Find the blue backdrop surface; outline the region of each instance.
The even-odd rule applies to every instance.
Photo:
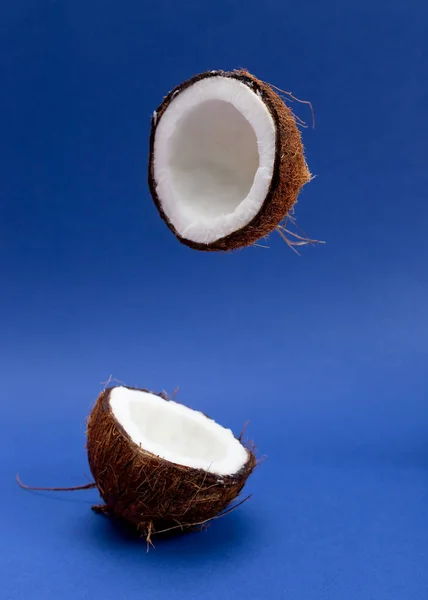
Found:
[[[0,365],[1,369],[0,470],[1,489],[0,598],[7,600],[44,599],[289,598],[293,600],[426,600],[428,596],[428,316],[428,218],[426,158],[428,83],[427,3],[420,1],[301,2],[209,1],[15,0],[0,6]],[[316,178],[305,188],[295,211],[300,227],[328,243],[294,256],[277,234],[270,236],[269,249],[253,248],[231,255],[197,253],[179,244],[159,218],[148,193],[146,176],[150,114],[173,86],[200,71],[242,68],[315,104],[317,128],[303,131],[309,165]],[[247,483],[253,499],[202,533],[157,543],[153,553],[90,511],[95,492],[54,495],[24,492],[15,485],[15,473],[32,485],[75,485],[90,478],[85,452],[85,418],[109,374],[128,384],[171,392],[179,384],[179,399],[209,414],[238,433],[249,418],[248,434],[267,458]],[[305,105],[293,105],[303,119],[311,119]]]

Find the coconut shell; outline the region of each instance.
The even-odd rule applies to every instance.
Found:
[[[305,158],[301,135],[291,110],[270,86],[244,70],[238,70],[233,72],[211,71],[197,75],[173,89],[164,99],[152,118],[151,127],[149,159],[149,174],[148,179],[151,195],[161,217],[180,242],[194,249],[202,251],[227,251],[251,245],[274,230],[284,219],[296,202],[301,189],[311,178]],[[235,78],[249,87],[262,98],[272,117],[276,126],[275,155],[272,179],[268,193],[259,211],[247,225],[220,239],[208,244],[198,243],[180,236],[162,209],[161,199],[158,197],[154,175],[154,146],[156,129],[163,115],[175,96],[188,87],[202,79],[217,76]]]
[[[171,463],[147,451],[135,444],[114,416],[110,404],[111,387],[103,391],[99,397],[88,419],[87,434],[87,446],[89,465],[100,494],[105,503],[101,510],[110,516],[126,522],[148,538],[157,532],[168,530],[183,530],[202,525],[223,511],[233,499],[237,497],[256,464],[256,458],[251,449],[247,449],[248,459],[243,468],[234,475],[222,476],[202,470]],[[159,394],[163,401],[169,401]]]

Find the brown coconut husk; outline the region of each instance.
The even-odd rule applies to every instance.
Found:
[[[256,466],[256,458],[252,449],[247,447],[248,459],[244,467],[234,475],[222,476],[202,470],[174,464],[148,452],[134,443],[112,413],[110,403],[111,387],[101,393],[89,417],[87,427],[87,447],[89,463],[92,474],[105,505],[94,507],[97,512],[101,512],[126,523],[134,528],[150,542],[152,535],[177,530],[183,531],[202,526],[213,518],[226,513],[225,509],[240,493],[248,477]],[[158,394],[164,401],[168,401],[163,394]]]
[[[249,246],[271,233],[282,222],[296,202],[301,189],[311,178],[304,154],[304,150],[296,119],[291,110],[269,84],[260,80],[245,70],[237,70],[232,72],[218,71],[205,72],[186,81],[172,90],[164,99],[152,118],[151,127],[149,161],[149,185],[152,197],[161,217],[180,242],[194,249],[202,251],[227,251]],[[198,243],[180,236],[168,219],[162,208],[162,203],[157,193],[154,175],[154,146],[156,129],[164,113],[175,96],[201,79],[215,76],[229,77],[237,79],[259,94],[270,112],[276,126],[276,147],[273,174],[269,191],[260,210],[248,224],[227,236],[208,244]]]

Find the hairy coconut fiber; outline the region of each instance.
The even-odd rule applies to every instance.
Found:
[[[311,178],[306,162],[300,133],[291,110],[271,87],[245,70],[237,70],[232,72],[218,71],[211,71],[200,74],[186,81],[171,91],[164,99],[152,119],[151,128],[149,162],[149,185],[152,197],[160,215],[174,234],[183,244],[200,251],[227,251],[251,245],[273,231],[287,215],[296,202],[301,189]],[[276,125],[275,155],[273,173],[269,190],[259,211],[248,224],[226,236],[207,245],[180,236],[168,219],[162,208],[162,202],[157,193],[154,175],[154,147],[156,130],[163,115],[173,99],[184,90],[201,79],[218,76],[237,79],[259,95],[268,109]]]
[[[150,540],[151,535],[169,530],[183,530],[202,525],[223,511],[233,499],[237,497],[256,464],[256,458],[251,449],[247,449],[248,459],[243,468],[233,475],[223,476],[205,471],[172,463],[146,451],[135,444],[113,415],[110,403],[111,387],[103,391],[99,397],[89,417],[87,427],[87,449],[90,468],[101,496],[105,503],[105,507],[98,507],[99,511],[126,522]],[[163,401],[168,402],[162,394]]]

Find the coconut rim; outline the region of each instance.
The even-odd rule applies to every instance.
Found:
[[[113,390],[120,387],[133,391],[144,392],[158,397],[165,402],[169,402],[170,400],[165,393],[154,392],[145,388],[140,388],[122,385],[120,386],[114,386],[104,389],[100,396],[102,410],[113,420],[115,427],[135,452],[144,456],[148,456],[154,460],[167,464],[176,469],[181,470],[189,474],[192,472],[200,474],[203,473],[221,480],[223,484],[228,482],[233,483],[244,475],[249,471],[248,475],[257,463],[252,447],[246,446],[241,439],[233,434],[233,438],[240,444],[247,454],[247,459],[239,469],[232,473],[226,474],[219,473],[205,469],[177,463],[154,453],[137,444],[116,416],[110,402],[110,397]],[[186,407],[192,411],[201,413],[205,418],[225,429],[222,425],[201,411]],[[91,415],[88,422],[90,426]]]
[[[195,249],[209,251],[228,250],[227,243],[229,239],[244,236],[246,231],[257,226],[260,222],[267,207],[271,202],[280,182],[281,145],[280,126],[280,117],[273,102],[264,88],[267,84],[243,70],[228,71],[218,70],[214,70],[201,73],[192,77],[175,87],[168,93],[152,116],[149,149],[149,160],[148,181],[151,194],[154,202],[162,218],[175,236],[184,244]],[[156,131],[158,125],[163,115],[176,95],[203,79],[211,77],[222,77],[236,79],[248,87],[262,99],[273,120],[275,128],[275,148],[272,175],[269,187],[265,197],[258,211],[249,222],[225,236],[208,243],[196,242],[179,234],[163,209],[162,204],[156,189],[157,185],[154,175],[154,150]],[[298,197],[286,207],[285,215],[289,211]],[[290,109],[284,104],[285,111]],[[276,93],[270,88],[271,92]]]

